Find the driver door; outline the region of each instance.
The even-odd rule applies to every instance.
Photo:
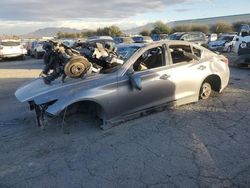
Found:
[[[138,112],[142,110],[151,108],[168,102],[174,100],[175,90],[175,85],[168,79],[171,75],[171,70],[169,66],[168,67],[169,61],[166,57],[165,49],[162,47],[158,47],[161,49],[161,53],[156,55],[159,57],[158,60],[154,59],[151,54],[149,62],[144,62],[145,67],[150,64],[158,64],[159,66],[152,68],[148,67],[142,71],[136,70],[131,74],[129,70],[122,76],[118,78],[118,100],[120,104],[120,114],[124,116]],[[136,77],[140,79],[142,88],[139,90],[132,86],[131,81],[132,77]],[[141,56],[136,60],[135,60],[131,66],[132,69],[136,63],[137,64]]]

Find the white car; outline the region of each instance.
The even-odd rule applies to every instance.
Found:
[[[16,40],[4,40],[0,41],[0,59],[5,58],[19,57],[23,59],[27,53],[27,51],[23,45],[22,45],[20,41]]]
[[[210,34],[208,34],[207,37],[208,42],[215,41],[218,39],[218,35],[214,33]]]
[[[23,45],[22,45],[20,41],[16,40],[3,40],[1,41],[0,42],[0,59],[4,58],[8,58],[19,57],[23,59],[27,53],[27,51]]]
[[[67,46],[71,48],[75,46],[74,45],[76,44],[76,41],[74,40],[64,40],[62,43]]]

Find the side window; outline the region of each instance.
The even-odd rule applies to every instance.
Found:
[[[206,36],[204,34],[200,33],[199,35],[199,39],[202,40],[206,40]]]
[[[193,51],[194,55],[200,58],[201,58],[202,52],[201,50],[195,47],[193,47]]]
[[[192,34],[188,34],[188,41],[192,41],[195,40],[194,36]]]
[[[182,37],[182,40],[186,41],[190,41],[190,35],[186,34]]]
[[[192,55],[192,51],[190,46],[188,45],[170,45],[169,47],[171,54],[171,56],[173,64],[181,63],[185,62],[189,62],[193,60]]]
[[[164,60],[163,48],[161,47],[157,47],[148,50],[141,55],[136,61],[133,65],[133,70],[137,72],[155,68],[160,67],[165,65]]]
[[[192,41],[200,40],[199,34],[193,34],[191,35],[192,37]]]

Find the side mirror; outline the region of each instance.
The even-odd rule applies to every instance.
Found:
[[[237,43],[239,40],[239,38],[236,38]]]
[[[127,70],[126,75],[130,77],[135,73],[133,72],[135,72],[133,68],[134,67],[131,67]]]
[[[142,87],[141,80],[140,76],[133,74],[129,76],[131,85],[132,85],[132,87],[138,90],[142,90]]]

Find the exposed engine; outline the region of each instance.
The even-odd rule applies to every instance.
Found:
[[[62,82],[65,82],[66,77],[75,78],[84,78],[87,74],[91,74],[92,72],[99,73],[104,72],[111,68],[124,63],[118,56],[115,49],[111,49],[110,46],[104,46],[100,43],[90,44],[86,43],[83,47],[83,54],[81,54],[76,50],[67,46],[62,43],[57,42],[53,41],[50,41],[45,43],[43,47],[46,52],[44,56],[44,60],[45,66],[43,70],[40,75],[43,79],[45,84],[49,84],[57,78],[62,77]]]

